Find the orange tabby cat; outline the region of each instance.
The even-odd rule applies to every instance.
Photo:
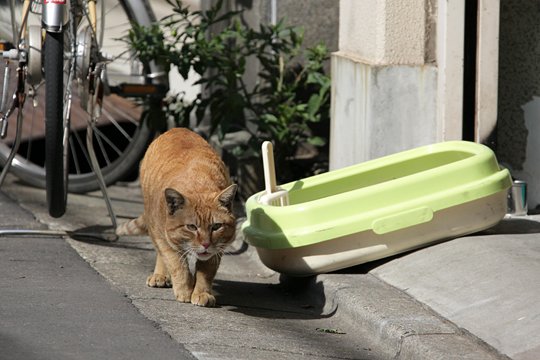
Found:
[[[191,303],[202,306],[214,306],[216,301],[212,293],[212,283],[215,276],[225,248],[233,241],[235,234],[235,218],[232,211],[232,205],[237,186],[231,183],[225,165],[205,140],[193,132],[183,128],[175,128],[159,136],[149,147],[141,164],[140,179],[144,203],[144,214],[138,218],[124,224],[117,229],[118,235],[132,235],[148,233],[154,244],[157,256],[154,272],[147,280],[147,285],[151,287],[166,287],[172,285],[175,296],[178,301]]]

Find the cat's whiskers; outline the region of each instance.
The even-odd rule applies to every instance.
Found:
[[[179,259],[181,262],[189,267],[189,263],[191,251],[184,249],[181,250],[179,250],[176,252],[180,255]]]
[[[232,252],[233,251],[227,249],[230,249],[231,244],[227,243],[220,243],[220,244],[216,246],[217,250],[223,254],[231,254]]]
[[[216,253],[221,253],[221,254],[225,252],[225,250],[221,247],[216,246]]]

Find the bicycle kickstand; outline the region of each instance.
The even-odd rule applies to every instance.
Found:
[[[86,140],[90,158],[91,162],[92,169],[96,175],[99,186],[104,198],[110,218],[112,223],[113,229],[117,229],[117,221],[116,216],[113,209],[111,200],[108,194],[106,186],[95,152],[92,139],[93,137],[93,122],[90,118],[87,125],[87,136]]]

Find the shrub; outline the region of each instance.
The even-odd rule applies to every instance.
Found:
[[[243,130],[249,133],[249,141],[233,150],[236,156],[259,155],[260,144],[265,140],[271,140],[275,145],[276,167],[280,167],[281,181],[303,175],[294,171],[293,159],[300,146],[307,143],[320,147],[325,145],[327,131],[317,131],[321,128],[327,129],[329,125],[330,79],[325,73],[323,65],[328,58],[328,50],[322,45],[302,50],[303,33],[301,29],[284,25],[283,19],[275,25],[261,25],[256,31],[242,23],[242,11],[222,12],[222,1],[218,1],[209,11],[191,11],[178,0],[170,2],[173,13],[150,27],[145,27],[135,24],[125,39],[137,57],[145,61],[151,60],[159,61],[168,71],[174,64],[183,78],[187,79],[191,69],[201,77],[197,82],[203,88],[194,101],[187,101],[184,94],[176,94],[168,99],[165,109],[166,116],[174,119],[177,125],[189,127],[192,116],[199,125],[205,118],[209,122],[211,133],[223,139],[227,133]],[[249,59],[256,59],[259,65],[258,81],[251,87],[246,84],[246,66]]]

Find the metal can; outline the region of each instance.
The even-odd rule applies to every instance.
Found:
[[[508,215],[517,216],[523,216],[527,215],[528,210],[527,195],[527,182],[520,180],[514,180],[512,186],[508,192],[508,201],[507,205],[508,209],[507,211]]]

